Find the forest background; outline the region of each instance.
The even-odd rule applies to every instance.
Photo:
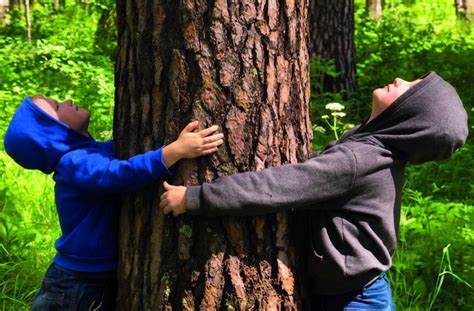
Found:
[[[114,65],[116,42],[114,3],[109,0],[94,0],[86,2],[36,0],[29,9],[31,35],[29,39],[24,7],[17,5],[1,14],[0,33],[0,297],[0,310],[28,310],[43,275],[54,254],[54,243],[60,232],[54,204],[52,178],[39,173],[23,170],[10,159],[3,150],[3,137],[9,121],[20,101],[26,96],[38,93],[60,99],[71,98],[81,106],[92,111],[91,133],[96,139],[104,140],[112,138],[112,122],[114,98]],[[469,130],[473,130],[472,119],[474,112],[474,23],[455,14],[454,1],[385,0],[382,17],[376,20],[367,16],[364,0],[355,0],[355,37],[358,92],[348,96],[344,93],[316,92],[321,75],[338,75],[332,63],[314,57],[311,63],[313,142],[315,150],[320,148],[353,124],[360,123],[369,110],[372,89],[390,83],[396,75],[410,81],[430,70],[435,70],[456,87],[470,116]],[[405,183],[399,247],[395,255],[393,268],[388,273],[394,291],[393,295],[399,310],[474,310],[474,252],[474,168],[471,161],[474,149],[471,136],[466,145],[449,161],[409,167]],[[344,115],[326,108],[327,104],[336,102],[344,106]]]

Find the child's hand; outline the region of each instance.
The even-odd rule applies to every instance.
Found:
[[[212,153],[217,151],[217,147],[223,143],[223,134],[220,133],[209,136],[210,135],[218,130],[218,126],[215,125],[197,132],[193,131],[198,128],[198,121],[193,121],[186,126],[180,134],[176,141],[178,150],[177,151],[182,154],[182,158],[193,158]]]
[[[215,125],[197,132],[193,131],[198,128],[198,121],[193,121],[186,126],[180,134],[177,140],[164,148],[163,153],[163,159],[168,168],[181,159],[185,158],[188,159],[197,157],[215,152],[222,143],[224,135],[220,133],[212,135],[211,134],[218,130],[218,126]]]
[[[173,216],[177,216],[186,212],[187,212],[186,208],[185,199],[186,187],[180,186],[174,186],[170,185],[166,182],[164,182],[163,185],[165,192],[161,195],[160,200],[160,208],[162,208],[164,214],[166,215],[173,211]]]

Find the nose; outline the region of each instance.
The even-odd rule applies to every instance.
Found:
[[[73,105],[72,100],[68,99],[69,100],[65,100],[64,102],[66,105],[71,107]]]
[[[402,83],[406,82],[406,81],[398,77],[396,79],[395,77],[394,84],[396,87],[397,87],[401,85]]]

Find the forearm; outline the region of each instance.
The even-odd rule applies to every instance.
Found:
[[[86,149],[72,152],[63,157],[56,168],[55,180],[73,184],[79,187],[92,190],[108,192],[114,192],[133,191],[138,189],[157,180],[164,175],[170,173],[163,161],[162,149],[147,152],[144,154],[137,155],[126,160],[115,159],[107,154],[97,153],[89,153]]]

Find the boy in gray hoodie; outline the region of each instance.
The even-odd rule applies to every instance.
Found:
[[[293,209],[309,209],[310,248],[307,257],[307,264],[311,280],[312,310],[394,310],[390,286],[384,273],[390,268],[397,242],[404,171],[407,162],[415,164],[446,159],[465,142],[468,132],[466,112],[454,88],[433,71],[418,79],[410,82],[397,78],[393,83],[373,91],[372,113],[367,121],[347,132],[338,140],[327,145],[322,152],[313,154],[305,163],[291,164],[218,178],[214,182],[188,188],[164,184],[166,192],[162,196],[161,207],[166,215],[171,212],[176,216],[187,211],[191,215],[255,215]]]

